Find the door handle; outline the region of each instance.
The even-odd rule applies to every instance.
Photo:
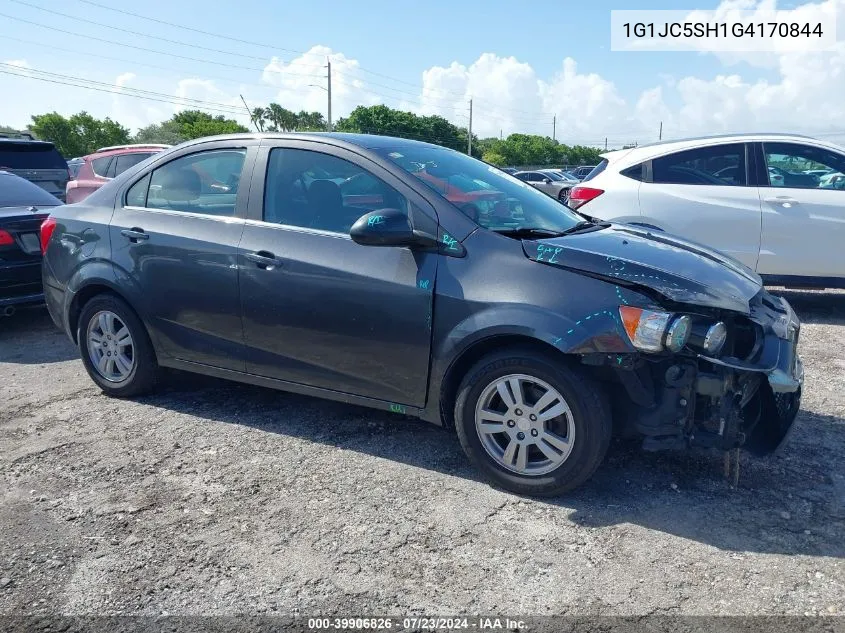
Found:
[[[143,231],[143,229],[136,227],[129,229],[125,229],[121,231],[121,235],[129,239],[129,241],[133,243],[137,243],[140,241],[149,239],[149,235]]]
[[[260,268],[264,270],[271,270],[277,266],[281,266],[281,261],[273,253],[266,251],[259,251],[257,252],[246,253],[244,256],[247,260],[253,262]]]

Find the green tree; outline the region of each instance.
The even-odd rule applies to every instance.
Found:
[[[437,144],[465,152],[467,148],[467,130],[456,126],[444,118],[436,115],[430,116],[420,116],[413,113],[393,109],[383,105],[368,106],[357,106],[348,117],[338,120],[335,129],[341,132],[347,132],[386,135],[419,140]],[[473,154],[481,157],[481,150],[475,147],[477,139],[473,137]]]
[[[168,144],[175,145],[183,142],[187,139],[181,135],[179,127],[174,121],[170,120],[162,123],[152,124],[140,129],[132,141],[138,143]]]
[[[234,120],[227,119],[222,115],[213,116],[207,113],[197,110],[185,110],[174,115],[171,120],[176,126],[180,136],[187,140],[213,135],[248,132],[250,130]]]
[[[324,131],[326,128],[326,122],[322,114],[318,112],[307,112],[303,110],[296,115],[296,131]]]
[[[127,144],[130,140],[130,131],[118,123],[108,118],[99,120],[84,111],[67,118],[55,112],[32,116],[33,124],[30,129],[40,138],[53,142],[61,154],[67,158],[77,157],[92,153],[101,147],[115,145]]]
[[[250,115],[251,120],[260,132],[264,132],[266,121],[266,110],[262,107],[256,107],[251,110]]]
[[[482,160],[490,164],[497,166],[507,166],[507,161],[504,156],[492,150],[487,150],[482,156]]]
[[[295,113],[283,107],[276,103],[270,103],[266,110],[266,117],[271,124],[268,128],[268,131],[281,132],[291,132],[296,130],[298,121]]]

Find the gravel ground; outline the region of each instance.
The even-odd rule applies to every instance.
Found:
[[[784,292],[804,321],[801,346],[806,372],[806,390],[796,429],[781,455],[760,461],[744,455],[739,487],[735,490],[722,478],[719,454],[644,454],[630,443],[615,443],[595,479],[574,494],[551,502],[522,498],[490,488],[467,465],[455,437],[435,427],[388,414],[257,388],[176,373],[156,396],[124,401],[105,398],[87,377],[75,350],[40,308],[0,322],[0,614],[288,614],[298,608],[303,613],[408,615],[465,613],[611,615],[670,614],[843,614],[845,603],[845,293]]]

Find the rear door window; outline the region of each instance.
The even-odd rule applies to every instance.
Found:
[[[160,167],[152,172],[145,206],[148,208],[198,213],[221,216],[234,216],[237,195],[246,154],[246,149],[231,149],[211,150],[180,157]],[[140,193],[130,190],[130,194],[139,199]]]
[[[67,169],[67,163],[53,145],[48,143],[7,143],[0,142],[0,169],[10,169],[14,170],[23,169]]]
[[[746,152],[745,143],[736,143],[691,149],[652,159],[652,182],[667,184],[709,185],[722,186],[743,186],[747,185]]]

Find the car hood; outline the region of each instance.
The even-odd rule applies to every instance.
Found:
[[[601,278],[620,285],[646,287],[675,302],[734,311],[746,314],[750,312],[749,301],[762,289],[762,280],[756,273],[736,260],[707,247],[666,233],[625,225],[612,225],[607,228],[583,232],[555,238],[523,241],[523,248],[529,259],[548,265],[555,266]]]

